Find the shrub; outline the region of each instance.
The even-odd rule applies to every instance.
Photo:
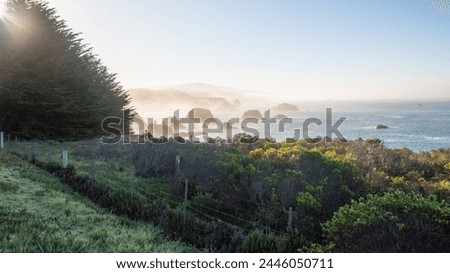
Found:
[[[370,195],[343,207],[335,214],[332,219],[323,225],[323,229],[327,237],[335,243],[337,251],[346,252],[450,252],[450,205],[444,201],[438,201],[435,196],[425,197],[415,193],[407,193],[397,190],[390,190],[382,196]]]
[[[145,177],[158,177],[175,174],[175,160],[177,153],[174,148],[175,145],[182,145],[171,142],[164,144],[158,144],[148,143],[144,144],[132,143],[131,146],[130,158],[131,164],[134,168],[137,175]]]
[[[283,252],[284,247],[285,243],[285,238],[276,235],[272,233],[266,234],[260,230],[255,230],[248,235],[244,240],[242,248],[243,252],[252,253],[266,253]]]

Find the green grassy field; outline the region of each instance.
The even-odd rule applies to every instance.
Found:
[[[159,196],[163,193],[169,191],[167,184],[157,178],[147,178],[136,176],[130,165],[122,162],[126,155],[120,154],[110,158],[104,155],[96,155],[95,149],[99,146],[99,141],[75,142],[56,142],[50,145],[46,142],[16,142],[12,141],[5,143],[6,151],[21,155],[26,154],[29,160],[32,153],[35,154],[38,161],[47,162],[52,162],[60,164],[62,160],[61,156],[63,150],[67,150],[69,154],[69,163],[75,168],[78,175],[90,177],[95,177],[96,181],[102,183],[111,188],[126,192],[130,192],[130,182],[132,175],[135,183],[135,195],[147,198],[153,198],[155,194]],[[76,152],[80,150],[84,152],[81,154]]]
[[[58,178],[15,156],[5,152],[0,152],[0,252],[143,252],[191,252],[196,250],[181,243],[168,240],[160,230],[149,224],[133,221],[113,215],[76,193],[66,186],[59,182]]]

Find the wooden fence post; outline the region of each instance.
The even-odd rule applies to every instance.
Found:
[[[4,149],[4,133],[2,132],[0,132],[0,149]]]
[[[289,207],[288,222],[287,232],[288,231],[290,234],[293,231],[292,226],[292,207]]]
[[[65,170],[68,166],[68,151],[66,150],[64,150],[62,156],[62,166]]]

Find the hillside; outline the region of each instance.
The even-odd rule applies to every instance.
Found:
[[[0,213],[0,252],[107,252],[188,252],[194,250],[180,243],[167,240],[161,231],[149,224],[129,220],[122,217],[114,216],[73,191],[68,187],[60,183],[56,177],[10,154],[0,152]]]
[[[247,135],[234,136],[232,145],[193,144],[188,142],[182,145],[170,140],[165,145],[146,143],[105,145],[96,140],[72,142],[34,141],[7,141],[4,152],[0,152],[0,252],[172,252],[189,251],[238,253],[243,252],[438,252],[448,252],[450,244],[450,182],[450,150],[446,149],[420,153],[415,153],[406,149],[390,149],[383,146],[381,140],[373,139],[349,141],[331,140],[313,144],[305,140],[276,143],[263,140],[252,145]],[[69,152],[69,167],[61,168],[61,154],[64,150]],[[167,237],[197,247],[193,249],[167,240],[156,227],[161,228]],[[185,204],[186,184],[188,184],[187,199]],[[411,240],[412,233],[420,239]],[[138,219],[144,222],[137,222],[126,219]],[[178,156],[182,164],[176,166]]]
[[[170,113],[176,110],[185,108],[190,109],[198,107],[207,108],[213,111],[218,109],[222,109],[224,105],[230,104],[237,99],[243,101],[247,100],[240,94],[239,90],[223,88],[204,84],[202,85],[198,84],[196,85],[182,85],[173,87],[152,89],[136,88],[130,90],[130,95],[137,110],[140,114],[145,116],[147,112],[156,110]]]
[[[268,108],[272,101],[261,94],[231,87],[223,87],[200,83],[187,84],[172,86],[145,88],[133,88],[129,90],[129,94],[137,113],[146,119],[150,117],[153,118],[160,118],[172,115],[175,110],[180,110],[183,114],[193,108],[205,108],[211,111],[216,117],[220,117],[220,113],[232,113],[239,116],[246,110],[257,108]]]

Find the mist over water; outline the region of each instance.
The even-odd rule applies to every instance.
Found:
[[[442,148],[450,148],[450,100],[356,100],[352,101],[338,100],[309,101],[259,95],[251,95],[239,89],[197,83],[171,87],[170,89],[136,89],[131,92],[133,104],[137,107],[137,111],[146,122],[148,118],[153,118],[157,124],[162,124],[162,119],[173,115],[178,109],[180,118],[186,117],[189,111],[194,108],[208,109],[214,118],[218,118],[222,122],[227,122],[234,118],[238,118],[239,122],[232,124],[232,133],[213,133],[201,138],[202,124],[195,124],[195,135],[202,141],[208,137],[215,138],[230,139],[233,135],[243,132],[241,125],[243,114],[249,110],[257,110],[264,118],[264,112],[270,109],[270,117],[282,116],[294,119],[293,123],[284,125],[284,132],[280,131],[279,126],[280,119],[267,130],[259,118],[259,124],[251,123],[247,127],[258,130],[260,138],[271,138],[277,141],[283,141],[289,138],[294,138],[295,129],[300,129],[300,138],[312,138],[326,136],[326,108],[332,108],[332,125],[342,117],[346,118],[343,124],[338,128],[344,138],[350,140],[376,138],[382,140],[385,146],[392,148],[401,148],[405,147],[414,151],[427,151]],[[311,124],[308,127],[309,131],[306,135],[302,124],[309,118],[321,119],[322,125]],[[284,107],[278,107],[283,103],[295,107],[297,111],[290,111]],[[377,129],[377,125],[385,125],[387,129]],[[218,128],[213,124],[207,128]],[[188,136],[186,130],[184,137]]]

